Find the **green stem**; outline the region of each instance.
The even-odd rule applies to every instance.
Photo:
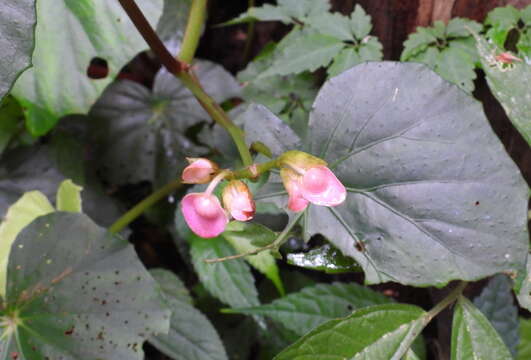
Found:
[[[239,127],[235,125],[224,111],[203,89],[195,77],[187,72],[182,72],[177,75],[183,83],[192,93],[211,117],[230,134],[240,154],[244,166],[248,166],[252,164],[252,158],[249,150],[245,142],[244,132]]]
[[[465,288],[469,283],[463,281],[455,288],[442,300],[431,309],[427,314],[425,319],[425,323],[428,323],[443,310],[448,306],[457,300],[457,299],[462,293]]]
[[[232,172],[227,178],[234,179],[240,179],[244,178],[251,179],[255,179],[264,173],[274,168],[278,167],[278,159],[273,159],[273,160],[266,162],[258,164],[254,164],[243,169]]]
[[[258,254],[264,251],[273,249],[278,250],[287,239],[288,235],[292,229],[298,222],[302,216],[306,212],[304,211],[297,214],[281,233],[277,237],[274,242],[266,246],[255,249],[254,250],[238,254],[219,258],[205,259],[204,262],[209,264],[223,262],[237,259]]]
[[[123,229],[138,217],[145,211],[150,207],[173,192],[181,187],[182,185],[180,180],[177,180],[167,184],[137,204],[113,223],[109,229],[109,232],[113,234],[117,233]]]
[[[191,63],[194,58],[196,52],[203,27],[205,23],[207,11],[207,0],[193,0],[190,11],[184,37],[178,59],[186,63]]]
[[[254,36],[255,30],[255,22],[256,21],[252,20],[248,23],[247,36],[243,55],[243,59],[244,63],[247,62],[250,56],[251,52],[252,44]],[[248,7],[249,9],[254,7],[254,0],[249,0],[248,3]]]

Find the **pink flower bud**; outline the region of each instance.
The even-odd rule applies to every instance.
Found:
[[[281,171],[281,176],[285,187],[289,195],[288,206],[289,209],[296,212],[304,210],[309,202],[317,205],[330,206],[335,206],[340,204],[346,200],[346,189],[329,168],[324,160],[318,158],[300,151],[288,151],[280,157]]]
[[[189,193],[181,200],[181,208],[186,222],[192,231],[203,238],[210,238],[215,237],[222,233],[229,220],[226,212],[225,212],[216,196],[206,193]]]
[[[218,165],[211,161],[207,159],[203,158],[186,158],[190,164],[183,170],[182,177],[182,182],[190,184],[201,184],[208,183],[219,169]]]
[[[521,62],[523,60],[515,56],[508,52],[504,52],[496,56],[496,60],[497,60],[502,63],[507,64],[511,64],[515,61],[517,61]]]
[[[282,168],[280,172],[281,177],[283,181],[285,187],[288,193],[288,208],[295,212],[299,212],[304,210],[308,206],[309,201],[303,198],[298,179],[297,173],[292,170],[288,168]]]
[[[232,180],[223,190],[222,197],[224,205],[234,219],[241,221],[247,221],[253,218],[256,209],[252,195],[247,185],[243,182],[239,180]]]

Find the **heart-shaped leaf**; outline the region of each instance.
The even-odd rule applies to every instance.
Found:
[[[163,68],[156,76],[152,91],[142,85],[126,80],[116,82],[109,87],[91,110],[91,115],[95,118],[91,131],[99,146],[98,155],[101,160],[102,174],[108,181],[114,184],[135,183],[143,181],[151,181],[158,185],[162,185],[178,177],[185,164],[185,156],[196,156],[207,151],[189,140],[184,134],[189,127],[204,121],[208,121],[209,117],[189,90],[184,87],[180,81]],[[221,67],[208,61],[199,61],[194,67],[198,77],[205,86],[205,91],[211,95],[216,101],[221,102],[239,94],[239,86],[233,77]]]
[[[31,65],[31,57],[34,45],[34,28],[36,21],[35,0],[4,0],[0,6],[0,48],[3,52],[0,56],[0,72],[2,75],[0,82],[0,102],[10,90],[14,82],[23,71]]]
[[[13,93],[27,110],[27,128],[35,135],[42,135],[52,128],[61,116],[77,113],[85,114],[105,88],[119,72],[125,64],[141,51],[147,49],[147,45],[121,7],[119,1],[65,0],[38,0],[37,5],[37,24],[35,34],[35,49],[33,53],[33,67],[24,73],[15,84]],[[150,23],[155,25],[161,14],[163,0],[142,0],[137,2]],[[87,70],[91,61],[95,56],[107,61],[109,76],[104,79],[88,79]],[[24,0],[19,7],[28,6],[28,1]],[[25,36],[29,34],[27,29]]]
[[[457,360],[480,359],[489,360],[511,360],[513,357],[496,331],[485,317],[470,301],[463,297],[460,297],[455,309],[452,327],[452,337],[451,360]]]
[[[228,311],[252,315],[260,315],[267,316],[282,323],[285,327],[300,335],[305,334],[325,321],[345,316],[357,309],[372,305],[389,303],[390,299],[376,292],[355,283],[346,284],[340,283],[332,284],[319,284],[315,286],[305,288],[299,292],[290,294],[271,303],[257,307],[232,309]]]
[[[24,359],[98,359],[102,358],[125,359],[143,359],[142,342],[155,333],[168,332],[170,311],[165,307],[156,289],[156,284],[136,256],[132,245],[120,238],[111,235],[82,214],[57,212],[40,217],[22,231],[13,245],[9,261],[6,303],[2,310],[2,335],[1,348]],[[62,251],[57,253],[59,247]]]
[[[426,313],[421,309],[415,306],[399,304],[387,304],[367,307],[358,310],[346,318],[333,320],[326,322],[309,333],[275,357],[274,360],[285,360],[328,359],[332,360],[355,359],[400,359],[409,349],[413,341],[423,328]]]
[[[216,330],[205,316],[191,305],[188,294],[184,295],[182,293],[187,291],[179,278],[170,272],[160,269],[155,269],[150,272],[158,281],[167,304],[170,308],[172,312],[170,320],[170,329],[168,334],[159,334],[150,338],[149,342],[162,352],[167,355],[176,360],[227,360],[227,356],[223,345]]]
[[[511,289],[511,282],[506,275],[499,274],[492,278],[487,285],[482,291],[480,295],[474,299],[474,305],[485,315],[511,352],[514,357],[517,351],[517,347],[519,342],[519,330],[518,309],[515,304]]]
[[[529,245],[527,230],[527,186],[518,169],[505,152],[503,146],[492,131],[479,103],[453,85],[443,80],[425,66],[411,63],[376,62],[357,66],[325,83],[317,98],[310,119],[310,152],[325,159],[349,192],[345,203],[336,207],[309,206],[303,218],[307,237],[320,232],[345,254],[354,258],[364,269],[368,283],[395,281],[405,284],[442,286],[452,279],[474,280],[504,271],[520,272],[524,268]],[[255,198],[286,205],[285,192],[280,184],[271,183]],[[259,136],[247,141],[261,141]]]

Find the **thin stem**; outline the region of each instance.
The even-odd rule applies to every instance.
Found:
[[[211,117],[230,134],[239,152],[244,166],[248,166],[252,164],[252,157],[245,141],[244,133],[239,127],[235,125],[223,110],[204,90],[194,76],[187,72],[182,72],[177,75],[185,85],[193,94]]]
[[[442,300],[431,309],[427,314],[425,319],[425,323],[428,323],[443,310],[448,306],[457,300],[457,299],[462,293],[465,288],[469,283],[463,281],[455,288]]]
[[[198,45],[202,29],[205,23],[207,11],[207,0],[193,0],[190,10],[186,29],[178,59],[186,63],[191,63],[194,58]]]
[[[267,250],[274,249],[278,250],[283,243],[287,240],[287,236],[300,219],[305,212],[305,211],[298,213],[286,227],[278,236],[273,243],[269,244],[269,245],[246,252],[234,255],[219,258],[205,259],[204,262],[209,264],[214,263],[224,262],[225,261],[238,259],[244,257],[255,255]]]
[[[243,169],[236,171],[232,172],[229,178],[234,179],[243,179],[241,178],[256,179],[262,174],[274,168],[278,167],[278,159],[273,159],[273,160],[266,162],[258,164],[253,164]]]
[[[255,29],[255,22],[256,21],[252,20],[248,23],[247,36],[247,37],[243,54],[243,58],[244,64],[249,59],[251,52],[252,45],[254,37]],[[248,3],[248,7],[249,9],[254,7],[254,0],[249,0]]]
[[[154,52],[159,59],[162,65],[172,74],[178,74],[186,67],[181,62],[174,58],[160,39],[143,14],[137,5],[134,0],[118,0],[123,8],[153,52]]]
[[[142,214],[145,211],[150,207],[176,190],[180,188],[182,184],[180,180],[176,180],[167,184],[137,204],[127,212],[118,219],[109,229],[110,233],[114,234],[120,231]]]

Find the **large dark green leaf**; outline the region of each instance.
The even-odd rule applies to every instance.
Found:
[[[151,270],[151,273],[159,283],[166,302],[172,312],[170,320],[170,329],[168,334],[161,334],[155,335],[149,339],[149,342],[162,352],[167,355],[176,360],[226,360],[227,356],[225,350],[217,332],[208,319],[199,311],[190,304],[188,294],[183,294],[186,290],[181,280],[176,276],[168,271],[160,269]]]
[[[319,284],[315,286],[305,288],[301,291],[276,300],[269,304],[259,306],[250,308],[240,308],[229,311],[253,315],[264,315],[282,323],[288,329],[293,331],[297,334],[302,335],[308,332],[324,322],[336,318],[346,316],[354,310],[371,305],[382,304],[389,302],[390,300],[384,296],[369,289],[354,283],[347,284],[339,283],[332,284]]]
[[[479,103],[453,85],[443,80],[425,66],[411,63],[381,62],[360,65],[328,81],[320,91],[310,118],[310,148],[312,153],[325,159],[347,188],[348,196],[344,204],[336,207],[309,206],[304,217],[306,236],[321,233],[346,255],[353,257],[364,269],[368,283],[395,281],[405,284],[442,286],[452,279],[474,280],[503,271],[517,272],[523,269],[528,248],[527,219],[527,184],[491,129]],[[271,183],[256,196],[263,201],[274,201],[286,206],[285,193],[280,184]]]
[[[386,304],[363,308],[356,311],[351,315],[345,318],[328,321],[306,335],[278,355],[274,360],[307,360],[328,359],[332,360],[359,359],[384,359],[399,360],[407,352],[416,336],[418,336],[424,325],[426,312],[416,306],[397,304]]]
[[[515,304],[511,289],[511,282],[507,276],[499,274],[492,278],[479,296],[474,299],[474,305],[485,315],[511,352],[514,357],[516,354],[517,348],[519,341],[519,330],[518,309]]]
[[[147,49],[146,44],[117,1],[67,0],[38,0],[37,5],[37,21],[35,41],[36,45],[33,54],[33,67],[22,75],[16,83],[13,92],[27,110],[27,127],[35,136],[44,134],[64,115],[76,113],[86,113],[104,89],[120,71],[122,67],[141,51]],[[95,80],[87,77],[87,69],[93,57],[98,57],[108,62],[109,74],[108,78]],[[149,21],[153,24],[157,22],[162,10],[162,0],[142,0],[137,2]]]
[[[0,56],[0,102],[10,90],[14,82],[23,71],[31,65],[31,57],[34,45],[34,28],[36,21],[35,0],[4,0],[0,6],[0,48],[2,52]]]
[[[478,50],[483,68],[485,72],[488,84],[494,95],[502,105],[508,117],[527,142],[531,145],[531,95],[529,90],[531,87],[531,65],[523,61],[508,65],[505,65],[496,60],[495,56],[502,51],[492,45],[487,43],[482,37],[476,36]]]
[[[452,327],[452,343],[451,356],[452,360],[467,360],[471,359],[494,360],[508,360],[513,359],[509,351],[503,341],[484,315],[468,300],[461,296],[455,309]]]
[[[104,229],[97,226],[84,215],[58,212],[40,217],[22,231],[13,246],[9,260],[6,304],[2,311],[2,341],[0,345],[0,352],[4,354],[15,352],[23,359],[100,359],[104,358],[123,359],[143,359],[142,342],[155,333],[166,332],[168,328],[170,312],[164,305],[156,289],[156,284],[137,257],[132,246],[122,239],[111,235]]]
[[[93,137],[99,144],[99,156],[104,175],[108,181],[115,184],[134,183],[147,180],[162,185],[180,176],[180,172],[185,165],[185,156],[196,156],[206,151],[190,141],[184,134],[189,127],[204,121],[208,121],[209,117],[191,93],[172,75],[162,68],[156,77],[152,91],[137,83],[125,80],[116,82],[109,87],[91,110],[91,114],[95,119],[92,127]],[[217,101],[221,102],[239,94],[239,86],[232,76],[219,66],[207,61],[199,61],[194,67],[199,78],[204,85],[205,91]]]
[[[526,360],[531,358],[531,319],[520,318],[520,340],[517,352],[517,360]]]

